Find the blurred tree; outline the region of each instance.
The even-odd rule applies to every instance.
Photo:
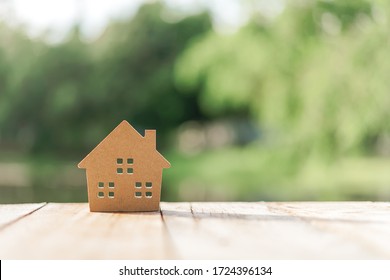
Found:
[[[22,98],[22,92],[19,91],[19,87],[25,75],[31,71],[31,64],[35,55],[39,53],[42,45],[29,39],[22,28],[12,29],[5,25],[0,25],[0,69],[4,70],[3,78],[5,79],[2,84],[2,90],[0,94],[0,133],[2,142],[13,143],[16,145],[19,142],[17,138],[24,133],[19,134],[20,129],[16,115],[22,112],[23,108],[19,109],[17,106],[18,100]],[[29,100],[24,100],[25,104],[29,102]],[[20,141],[24,141],[22,136]]]
[[[0,34],[0,83],[0,89],[4,91],[0,100],[2,104],[0,134],[21,147],[36,152],[70,154],[88,151],[114,127],[123,119],[127,119],[140,129],[149,128],[159,128],[159,137],[166,137],[170,131],[183,121],[200,117],[196,98],[190,95],[181,95],[174,85],[173,69],[177,56],[184,50],[192,38],[211,29],[211,21],[208,14],[195,15],[170,24],[160,17],[166,8],[160,3],[142,6],[135,17],[122,22],[113,22],[96,42],[86,43],[80,39],[79,27],[75,26],[65,41],[56,45],[51,45],[45,42],[44,38],[33,40],[28,38],[22,30],[13,31],[8,29]],[[9,67],[3,56],[9,58]]]
[[[200,101],[204,112],[214,116],[247,109],[255,119],[275,137],[294,154],[307,155],[311,153],[332,156],[354,152],[375,152],[375,141],[380,135],[389,133],[390,95],[388,94],[389,80],[386,76],[390,67],[387,50],[389,26],[388,21],[379,19],[386,16],[382,11],[389,11],[389,5],[382,2],[374,4],[365,0],[355,1],[313,1],[287,2],[282,14],[272,20],[255,13],[250,23],[233,35],[221,35],[211,31],[188,48],[178,61],[176,69],[176,78],[178,86],[186,90],[201,87]]]
[[[8,84],[8,76],[7,71],[8,65],[5,54],[0,47],[0,128],[3,127],[5,119],[6,119],[7,109],[6,96]],[[2,140],[2,138],[4,138],[2,129],[0,129],[0,144]]]
[[[193,37],[202,34],[211,28],[211,21],[207,13],[189,17],[174,23],[169,23],[162,20],[161,17],[164,7],[159,3],[142,6],[134,19],[123,22],[117,22],[110,25],[105,33],[95,46],[101,53],[97,64],[97,68],[90,82],[89,100],[93,117],[87,116],[90,122],[98,122],[104,125],[106,132],[122,119],[129,119],[137,128],[158,128],[160,136],[164,136],[179,124],[188,119],[199,118],[199,112],[196,98],[180,94],[174,84],[173,67],[177,57],[185,48]]]
[[[36,151],[56,151],[56,148],[67,150],[78,146],[75,140],[77,133],[73,126],[78,123],[74,113],[80,109],[80,97],[85,89],[84,85],[91,69],[91,64],[86,47],[79,41],[76,27],[67,42],[56,46],[42,45],[34,51],[29,51],[25,61],[21,64],[18,58],[13,60],[14,69],[13,74],[15,81],[11,88],[10,99],[7,105],[11,108],[6,120],[6,131],[23,145]],[[29,41],[26,48],[34,47],[34,41]]]
[[[378,139],[389,132],[389,102],[387,73],[389,69],[387,46],[389,3],[382,1],[375,2],[345,0],[335,2],[331,1],[287,2],[283,12],[273,19],[254,11],[250,23],[232,35],[221,35],[211,30],[211,21],[208,13],[186,17],[180,21],[168,22],[161,19],[166,8],[160,2],[142,6],[134,18],[111,23],[104,34],[95,42],[85,43],[80,39],[78,26],[74,28],[65,42],[55,45],[47,44],[43,38],[31,40],[21,28],[12,30],[1,24],[0,29],[0,137],[36,152],[45,151],[59,153],[87,151],[122,119],[128,119],[138,128],[157,128],[165,139],[169,132],[186,120],[239,114],[249,115],[286,145],[292,145],[290,150],[305,153],[339,154],[357,151],[373,152]]]

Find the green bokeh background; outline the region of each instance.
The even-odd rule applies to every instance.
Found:
[[[390,3],[386,1],[345,0],[333,1],[279,1],[283,6],[281,12],[270,16],[256,0],[237,2],[243,6],[250,20],[236,30],[222,32],[217,29],[209,12],[190,14],[174,10],[162,2],[142,5],[134,16],[111,22],[96,40],[85,40],[80,31],[81,25],[75,25],[64,40],[53,44],[44,36],[31,38],[22,26],[10,26],[0,19],[0,203],[13,203],[47,201],[72,202],[87,201],[85,174],[75,166],[94,147],[124,118],[142,133],[146,129],[157,129],[158,148],[171,163],[173,168],[164,171],[162,200],[169,201],[337,200],[390,200]]]

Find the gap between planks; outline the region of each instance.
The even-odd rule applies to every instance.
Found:
[[[390,259],[390,245],[387,241],[390,234],[390,203],[352,202],[324,202],[270,203],[259,202],[255,203],[175,203],[163,204],[162,209],[170,234],[175,237],[174,241],[179,253],[183,258],[208,259],[222,258],[233,259],[379,259]]]
[[[0,205],[0,231],[3,230],[7,227],[19,221],[29,215],[30,215],[46,206],[48,204],[45,202],[41,203],[27,204],[12,204]]]
[[[171,247],[171,242],[166,230],[159,212],[131,213],[91,213],[87,203],[64,204],[49,203],[32,214],[25,216],[0,232],[0,259],[124,259],[177,259]]]

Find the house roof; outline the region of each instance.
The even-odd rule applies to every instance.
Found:
[[[155,130],[146,130],[144,137],[136,131],[128,122],[124,120],[91,151],[78,165],[79,169],[80,168],[86,169],[97,158],[106,156],[105,154],[118,148],[118,146],[127,147],[131,147],[131,149],[137,149],[142,150],[142,152],[150,155],[150,159],[153,160],[154,164],[162,168],[169,168],[170,164],[156,149]],[[111,148],[114,144],[115,147]]]

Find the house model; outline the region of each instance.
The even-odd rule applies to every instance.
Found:
[[[145,130],[145,136],[140,135],[127,121],[123,121],[77,165],[79,168],[86,169],[88,196],[90,211],[94,212],[115,211],[155,211],[159,210],[159,206],[162,180],[162,172],[164,168],[169,168],[170,164],[156,149],[156,130]]]

